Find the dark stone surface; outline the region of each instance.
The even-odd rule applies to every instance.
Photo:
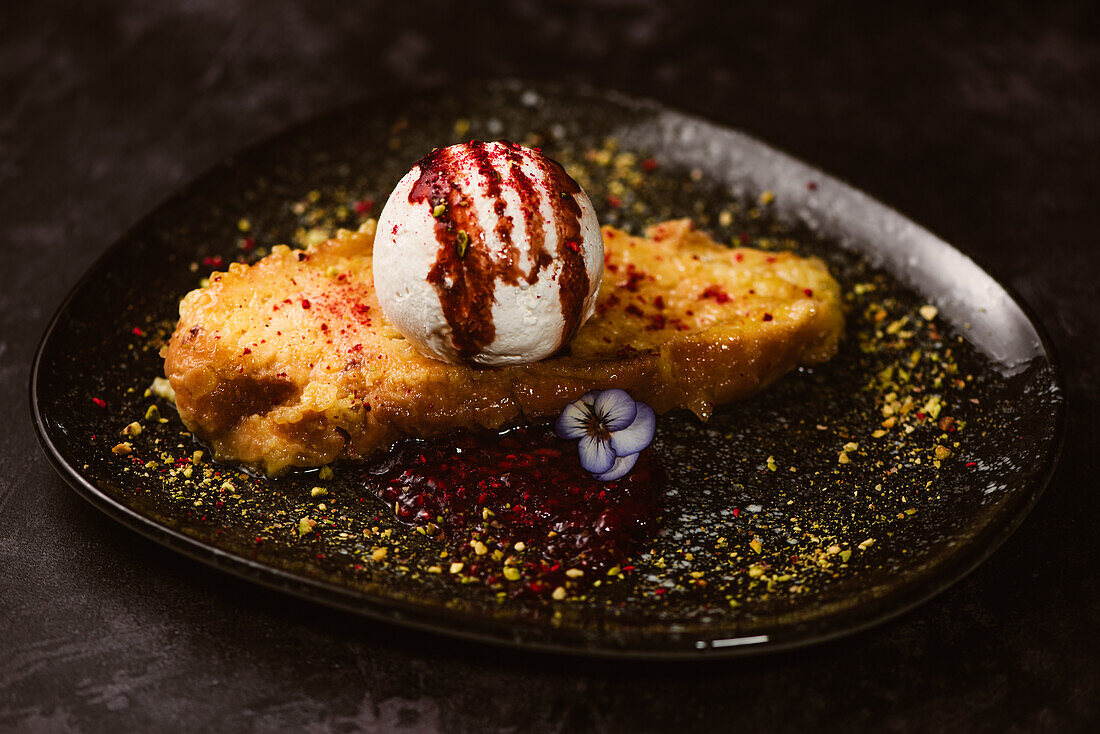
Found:
[[[1092,731],[1100,718],[1096,517],[1100,340],[1100,248],[1093,223],[1100,175],[1100,24],[1095,3],[1077,2],[969,14],[953,6],[907,10],[772,7],[767,3],[721,12],[699,3],[516,1],[500,8],[433,2],[380,4],[203,1],[162,5],[113,1],[93,7],[68,3],[6,4],[0,12],[0,240],[7,263],[0,273],[0,422],[0,731],[575,731],[726,730]],[[52,311],[89,263],[145,211],[204,168],[254,139],[351,99],[412,85],[457,78],[463,73],[586,81],[647,95],[748,131],[851,181],[954,243],[1019,292],[1050,331],[1065,367],[1070,428],[1061,466],[1047,494],[1013,538],[975,573],[928,604],[874,630],[801,651],[746,660],[660,665],[600,662],[499,650],[371,623],[243,584],[145,541],[85,505],[53,472],[32,437],[25,391],[34,346]]]

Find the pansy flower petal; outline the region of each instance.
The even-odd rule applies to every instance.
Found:
[[[595,474],[606,472],[612,468],[616,457],[610,446],[609,442],[594,436],[587,435],[580,440],[578,449],[581,465],[585,470]]]
[[[599,481],[612,481],[620,478],[624,476],[632,470],[639,458],[639,453],[635,453],[630,455],[616,458],[610,469],[603,473],[597,474],[593,477]]]
[[[621,457],[640,452],[650,444],[654,436],[656,419],[653,409],[645,403],[637,403],[637,414],[632,423],[628,426],[611,434],[610,443],[612,448],[617,456]]]
[[[586,435],[589,416],[589,411],[581,399],[567,405],[557,420],[555,430],[559,437],[565,439],[578,439]]]
[[[609,389],[601,392],[596,396],[594,404],[594,412],[608,431],[614,432],[629,426],[636,416],[637,410],[637,404],[626,391],[619,389]]]

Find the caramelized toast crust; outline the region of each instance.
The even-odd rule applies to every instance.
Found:
[[[605,226],[605,274],[595,314],[560,355],[532,364],[491,369],[447,364],[422,356],[385,320],[374,293],[372,267],[373,222],[300,252],[281,246],[255,265],[234,264],[211,277],[209,286],[187,294],[180,304],[180,321],[163,355],[183,423],[212,446],[218,459],[240,461],[276,474],[291,466],[314,467],[342,458],[357,459],[385,447],[403,433],[427,436],[461,428],[491,428],[556,414],[569,402],[590,389],[623,388],[661,413],[684,407],[706,420],[714,406],[751,395],[800,363],[824,362],[834,354],[843,328],[839,286],[819,259],[719,245],[683,219],[652,226],[642,238]]]

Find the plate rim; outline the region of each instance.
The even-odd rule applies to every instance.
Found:
[[[1064,370],[1057,350],[1041,319],[1011,285],[999,280],[966,253],[863,190],[736,127],[641,96],[595,86],[520,79],[480,79],[457,85],[427,85],[359,97],[259,138],[204,169],[162,198],[113,241],[85,270],[54,311],[36,347],[28,383],[31,415],[36,437],[55,471],[86,501],[123,526],[186,557],[261,586],[370,619],[444,637],[503,646],[524,651],[615,659],[696,660],[748,656],[801,648],[852,635],[901,616],[957,584],[995,553],[1018,529],[1050,485],[1064,450],[1067,422]],[[276,141],[367,103],[412,101],[443,92],[464,94],[533,89],[587,100],[610,101],[630,108],[670,114],[734,133],[762,149],[825,176],[847,194],[857,194],[933,236],[938,243],[963,256],[1001,288],[1036,333],[1054,385],[1061,395],[1054,408],[1052,445],[1030,491],[1003,512],[1002,522],[986,523],[979,532],[990,536],[973,538],[942,557],[927,571],[882,595],[795,625],[795,635],[773,639],[769,636],[723,637],[717,628],[714,635],[686,634],[678,640],[666,635],[657,646],[645,649],[617,646],[604,635],[596,646],[582,629],[560,640],[522,639],[521,635],[439,623],[460,616],[475,623],[475,614],[442,609],[343,587],[258,561],[209,544],[136,511],[109,495],[66,460],[50,435],[40,396],[40,372],[48,346],[71,302],[93,279],[94,274],[165,208],[220,172],[232,170],[237,161]],[[816,629],[838,614],[851,614],[861,611],[853,622],[829,629]],[[921,584],[934,569],[937,582]],[[550,627],[531,627],[546,632]]]

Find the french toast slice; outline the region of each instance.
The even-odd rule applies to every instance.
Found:
[[[222,459],[243,462],[275,475],[292,466],[315,467],[339,459],[359,459],[385,447],[402,434],[430,436],[461,428],[494,428],[556,414],[569,402],[591,389],[623,388],[661,413],[684,407],[706,420],[715,406],[753,394],[797,365],[825,361],[834,354],[844,326],[839,286],[819,259],[719,245],[684,219],[651,226],[642,238],[605,226],[605,272],[595,314],[560,354],[533,364],[494,368],[446,364],[421,355],[384,318],[374,292],[372,268],[373,222],[302,251],[280,246],[254,265],[233,264],[181,300],[179,323],[164,353],[165,367],[182,421]]]

